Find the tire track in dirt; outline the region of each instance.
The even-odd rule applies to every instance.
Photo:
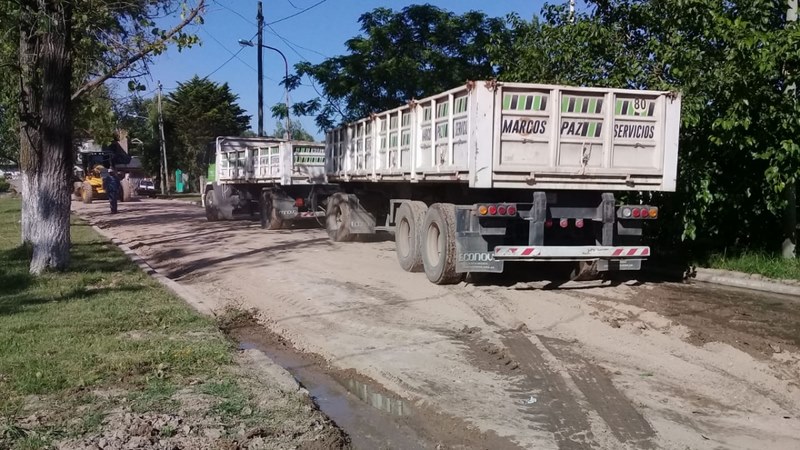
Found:
[[[570,376],[587,400],[609,427],[614,436],[621,442],[632,445],[636,448],[643,449],[654,448],[652,441],[655,437],[655,432],[651,426],[635,408],[631,402],[615,387],[606,373],[601,368],[585,359],[571,349],[569,343],[562,340],[543,336],[537,336],[539,340],[551,354],[568,366]]]
[[[655,431],[634,406],[613,384],[610,378],[602,369],[574,351],[569,343],[560,339],[539,335],[534,336],[541,344],[541,348],[530,339],[523,325],[515,330],[502,329],[498,321],[498,307],[513,315],[513,307],[508,303],[509,299],[497,292],[477,290],[462,297],[471,309],[481,316],[493,333],[498,334],[503,347],[499,348],[486,342],[467,344],[473,351],[473,360],[479,352],[496,361],[494,368],[507,376],[517,375],[523,378],[517,383],[521,403],[525,403],[525,395],[531,392],[538,392],[535,402],[523,411],[535,423],[544,424],[546,429],[553,434],[560,450],[596,448],[599,444],[592,430],[591,416],[596,413],[619,443],[630,448],[645,449],[654,448]],[[496,302],[494,309],[487,308],[479,302],[476,296],[487,296]],[[579,392],[575,392],[568,382],[574,383]],[[465,333],[457,333],[462,338],[474,333]],[[558,367],[551,367],[555,360]]]

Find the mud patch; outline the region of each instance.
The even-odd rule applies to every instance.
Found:
[[[258,324],[239,322],[237,326],[227,329],[228,334],[246,347],[259,349],[290,372],[310,394],[318,408],[351,437],[353,448],[362,449],[385,448],[422,449],[433,448],[442,449],[483,448],[500,449],[520,449],[517,445],[491,432],[482,433],[462,421],[441,412],[432,410],[426,406],[400,397],[388,390],[379,383],[352,370],[339,370],[330,366],[322,356],[297,351],[283,338]]]
[[[664,284],[657,289],[647,291],[647,295],[634,295],[629,298],[617,301],[634,305],[657,313],[689,328],[690,334],[687,339],[690,343],[700,346],[710,342],[723,342],[760,359],[772,358],[775,353],[800,351],[800,308],[796,299],[717,287],[713,289],[703,285]]]

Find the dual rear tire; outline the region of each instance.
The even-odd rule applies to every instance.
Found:
[[[454,204],[438,203],[434,204],[428,209],[423,202],[409,201],[402,203],[397,212],[395,232],[395,244],[399,263],[404,270],[413,272],[423,270],[431,282],[441,285],[459,283],[462,279],[464,274],[456,272],[457,253],[456,248],[456,230],[455,208]]]

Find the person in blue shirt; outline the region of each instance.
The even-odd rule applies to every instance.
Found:
[[[121,189],[120,183],[113,169],[110,169],[107,176],[103,178],[103,187],[108,195],[110,205],[111,213],[116,215],[117,211],[117,204],[119,197],[119,193]]]

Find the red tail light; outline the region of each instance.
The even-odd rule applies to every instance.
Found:
[[[584,220],[582,219],[577,219],[575,222],[575,226],[580,229],[584,227]]]
[[[569,224],[568,219],[561,219],[559,224],[561,228],[567,228]]]
[[[620,206],[617,210],[617,217],[624,219],[656,219],[659,214],[658,208],[645,205],[640,205],[632,206],[626,205],[624,206]]]
[[[303,207],[304,205],[304,199],[302,198],[296,198],[295,202],[295,206],[299,207]]]
[[[513,216],[517,215],[517,209],[516,205],[512,204],[480,204],[476,206],[476,211],[478,215],[483,216]]]
[[[545,227],[550,228],[553,226],[553,220],[551,219],[547,219],[545,222]]]

